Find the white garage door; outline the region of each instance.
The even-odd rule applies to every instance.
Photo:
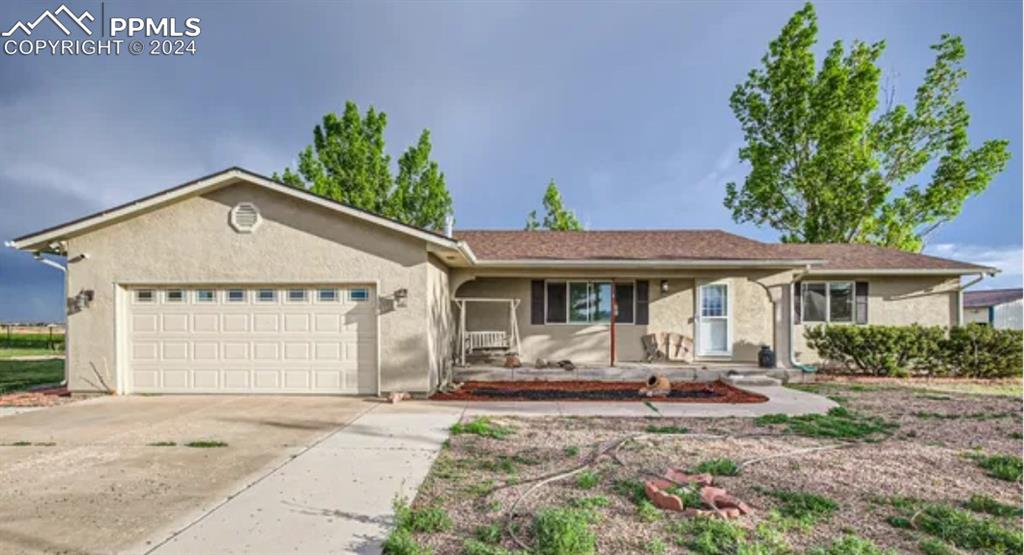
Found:
[[[129,289],[127,313],[127,391],[141,393],[376,393],[376,299],[371,286],[326,285],[297,287],[163,287]]]

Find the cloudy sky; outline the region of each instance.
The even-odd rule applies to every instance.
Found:
[[[757,63],[799,2],[513,3],[492,2],[300,3],[295,2],[149,3],[107,1],[106,15],[202,18],[197,55],[181,57],[0,56],[0,238],[11,238],[237,164],[267,174],[291,164],[323,113],[342,109],[346,98],[387,112],[389,149],[395,158],[427,127],[432,131],[435,153],[454,196],[458,227],[519,228],[552,177],[588,228],[722,228],[764,240],[777,239],[775,231],[734,224],[722,203],[724,184],[746,175],[735,154],[743,138],[727,103],[730,92]],[[1019,2],[852,2],[818,2],[820,51],[834,40],[887,40],[881,64],[905,103],[934,59],[929,48],[944,33],[961,34],[967,47],[969,76],[961,91],[972,114],[971,139],[1009,138],[1014,159],[983,196],[968,201],[960,218],[934,235],[928,249],[936,254],[999,266],[1005,272],[984,287],[1021,285],[1021,81],[1021,7]],[[0,251],[0,321],[62,319],[61,276],[24,253]],[[0,5],[0,28],[60,5],[53,2],[7,2]],[[99,2],[70,2],[71,9],[99,12]]]

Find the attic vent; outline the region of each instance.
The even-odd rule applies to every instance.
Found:
[[[252,233],[261,222],[261,217],[258,209],[254,204],[247,202],[242,202],[233,207],[230,214],[230,223],[235,230],[242,233]]]

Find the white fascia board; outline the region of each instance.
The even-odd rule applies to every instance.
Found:
[[[810,265],[825,263],[825,260],[737,260],[715,259],[685,260],[625,260],[621,259],[605,260],[572,260],[521,259],[517,260],[487,260],[477,261],[474,266],[481,268],[560,268],[645,268],[662,269],[685,268],[779,268],[784,269],[804,267]]]
[[[1002,271],[997,268],[985,267],[986,268],[964,269],[854,269],[840,269],[830,270],[826,268],[812,268],[806,273],[812,275],[845,275],[854,276],[863,275],[867,276],[876,275],[880,276],[893,275],[900,275],[911,276],[915,275],[954,276],[964,275],[987,274],[993,275]]]

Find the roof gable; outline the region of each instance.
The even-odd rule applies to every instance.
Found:
[[[85,233],[188,198],[242,182],[262,187],[340,212],[356,218],[412,236],[438,246],[453,249],[460,248],[456,241],[443,235],[425,230],[293,187],[238,167],[233,167],[129,202],[100,212],[14,239],[7,244],[21,250],[47,250],[50,244]]]

